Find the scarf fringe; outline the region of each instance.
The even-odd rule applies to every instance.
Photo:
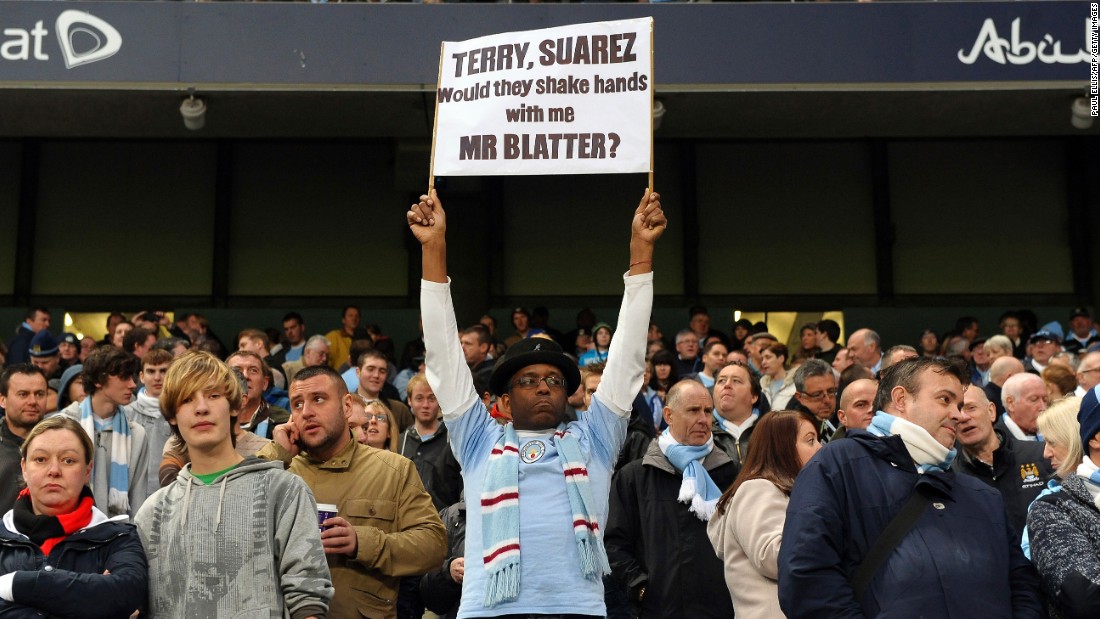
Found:
[[[705,522],[709,521],[716,511],[717,499],[707,500],[699,495],[693,495],[691,503],[690,511],[696,515],[701,520]]]
[[[487,574],[486,583],[485,605],[490,608],[500,603],[514,600],[518,598],[520,578],[520,566],[517,562],[505,565],[498,571]]]
[[[588,580],[597,580],[611,572],[607,555],[603,545],[598,538],[587,536],[578,536],[577,541],[582,573]]]

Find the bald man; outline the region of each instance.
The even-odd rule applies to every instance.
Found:
[[[1025,369],[1021,361],[1009,355],[997,358],[991,365],[989,372],[989,382],[983,387],[987,397],[995,405],[998,416],[1003,415],[1005,411],[1002,400],[1002,388],[1008,378],[1016,374],[1023,373]]]
[[[983,390],[971,384],[964,392],[963,407],[956,428],[957,443],[963,448],[956,462],[956,471],[978,478],[1001,492],[1010,521],[1019,533],[1026,523],[1028,507],[1045,487],[1046,481],[1054,473],[1050,463],[1043,455],[1044,443],[1018,440],[1005,430],[995,427],[996,409]]]
[[[1083,397],[1088,391],[1100,383],[1100,352],[1091,352],[1082,357],[1077,367],[1076,374],[1078,385],[1075,395]]]
[[[881,346],[881,339],[878,333],[870,329],[863,328],[856,331],[848,337],[848,348],[850,357],[857,363],[869,369],[876,376],[882,367],[883,354]]]
[[[1028,373],[1021,373],[1008,377],[1002,389],[1002,399],[1006,412],[1001,418],[1001,425],[1019,440],[1031,441],[1042,440],[1038,438],[1037,417],[1049,404],[1049,393],[1044,382],[1039,376]]]
[[[874,403],[878,382],[874,380],[865,378],[853,381],[846,386],[840,397],[840,406],[837,412],[838,419],[842,425],[835,433],[832,440],[844,437],[847,429],[853,428],[865,430],[870,424],[875,412]]]

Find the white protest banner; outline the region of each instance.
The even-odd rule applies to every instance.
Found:
[[[652,18],[571,25],[539,30],[497,34],[461,42],[444,42],[442,46],[432,156],[432,176],[634,173],[652,171]]]

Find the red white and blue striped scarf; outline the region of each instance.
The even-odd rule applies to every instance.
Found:
[[[488,608],[518,598],[520,582],[520,540],[518,470],[520,461],[517,436],[513,425],[508,423],[490,454],[481,500],[483,559],[487,583],[484,603]],[[597,580],[610,571],[592,496],[586,464],[578,441],[562,424],[555,432],[552,440],[558,451],[564,474],[582,575],[590,580]]]

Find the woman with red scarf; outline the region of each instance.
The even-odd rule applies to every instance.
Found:
[[[93,444],[79,423],[65,416],[57,416],[40,422],[28,434],[21,447],[23,475],[27,486],[19,495],[13,508],[4,514],[0,526],[0,617],[36,617],[127,618],[145,605],[147,597],[147,570],[144,552],[136,529],[125,521],[125,517],[110,520],[96,507],[88,485],[92,467]]]

